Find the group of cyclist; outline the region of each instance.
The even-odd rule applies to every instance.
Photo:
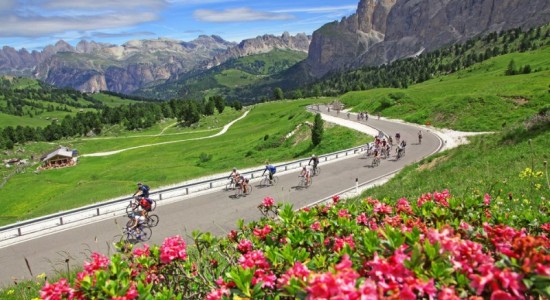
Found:
[[[367,153],[368,157],[372,155],[375,160],[379,160],[381,158],[385,159],[389,157],[394,143],[392,136],[388,136],[387,138],[381,133],[374,137],[374,141],[366,146]],[[404,155],[407,143],[404,139],[401,138],[401,134],[398,132],[395,133],[396,151],[396,157],[399,158]],[[421,139],[422,133],[423,132],[419,131],[419,142]]]
[[[246,195],[249,191],[250,187],[249,183],[249,179],[247,178],[242,174],[240,174],[236,168],[233,168],[228,178],[232,181],[230,183],[238,189],[238,190],[243,192],[243,195]]]

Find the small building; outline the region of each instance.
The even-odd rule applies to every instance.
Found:
[[[46,169],[63,167],[72,166],[76,164],[77,158],[75,154],[78,153],[66,147],[62,147],[42,157],[41,160],[42,164],[41,169]]]

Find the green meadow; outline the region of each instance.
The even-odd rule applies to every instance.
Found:
[[[428,122],[437,127],[445,127],[465,131],[492,131],[499,130],[509,124],[516,123],[537,112],[540,107],[550,104],[549,82],[550,74],[550,46],[539,50],[522,53],[515,53],[499,56],[488,60],[447,76],[443,76],[403,89],[376,89],[365,91],[348,93],[339,98],[348,106],[353,106],[355,111],[367,111],[371,113],[380,112],[382,116],[422,124]],[[504,75],[506,69],[512,58],[518,67],[529,65],[533,71],[529,74],[509,76]]]

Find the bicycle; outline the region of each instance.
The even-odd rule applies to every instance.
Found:
[[[225,189],[227,191],[231,190],[235,190],[237,186],[236,185],[235,179],[232,177],[231,177],[229,182],[226,184]]]
[[[321,168],[318,166],[313,168],[312,176],[315,176],[320,175],[321,171]]]
[[[151,238],[152,234],[152,229],[149,227],[142,225],[138,225],[138,227],[137,228],[133,228],[127,227],[123,230],[123,234],[122,239],[124,239],[129,242],[135,241],[136,242],[142,241],[143,242],[147,241]],[[135,229],[139,228],[139,232]]]
[[[271,180],[269,179],[269,175],[265,175],[263,179],[261,180],[260,185],[261,186],[265,187],[268,186],[273,186],[277,184],[279,180],[277,176],[273,176],[273,179]]]
[[[405,156],[405,148],[402,148],[397,150],[396,160],[398,160],[402,157]]]
[[[140,207],[139,202],[139,198],[137,197],[135,197],[133,201],[131,200],[129,204],[126,208],[126,214],[130,214]],[[156,200],[150,198],[148,198],[152,200],[151,207],[151,211],[154,211],[157,205]]]
[[[371,167],[375,167],[379,165],[380,163],[380,158],[378,157],[374,157],[371,164]]]
[[[146,214],[146,223],[148,227],[156,227],[158,224],[160,220],[159,216],[155,214]],[[134,217],[135,217],[136,212],[131,212],[133,213],[128,214],[128,218],[130,218],[126,225],[128,227],[132,226]]]
[[[247,184],[246,193],[244,191],[240,186],[236,188],[235,194],[235,198],[239,198],[238,197],[250,195],[250,194],[252,190],[252,186],[249,184]]]
[[[307,178],[304,176],[298,176],[301,177],[300,182],[299,184],[300,188],[309,188],[307,187],[311,186],[312,182],[312,178],[310,176],[309,183],[308,185]]]

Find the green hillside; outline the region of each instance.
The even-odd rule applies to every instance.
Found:
[[[49,125],[55,120],[61,120],[68,115],[74,116],[80,112],[97,111],[104,106],[115,107],[139,102],[131,99],[124,99],[120,97],[101,93],[95,94],[88,94],[68,89],[59,89],[36,80],[19,77],[6,77],[0,78],[0,129],[9,126],[20,126],[43,127]]]
[[[240,91],[264,84],[265,79],[273,75],[283,72],[307,57],[306,53],[298,51],[276,49],[266,53],[258,54],[230,60],[208,70],[189,75],[176,81],[168,82],[159,86],[148,88],[135,93],[149,97],[169,99],[179,97],[194,99],[202,99],[205,97],[213,95],[221,95],[230,100],[238,100],[245,103],[253,102],[241,97]]]
[[[380,113],[385,117],[401,119],[411,122],[422,124],[429,122],[438,127],[446,127],[466,131],[489,131],[500,130],[505,126],[522,120],[536,113],[545,105],[550,105],[550,90],[548,78],[550,78],[550,45],[538,50],[521,53],[513,53],[499,56],[471,66],[450,75],[442,76],[402,89],[389,88],[347,93],[340,98],[347,106],[353,106],[355,111],[367,111],[371,113]],[[510,76],[504,74],[512,60],[519,66],[530,65],[533,71],[528,74],[521,74]]]

